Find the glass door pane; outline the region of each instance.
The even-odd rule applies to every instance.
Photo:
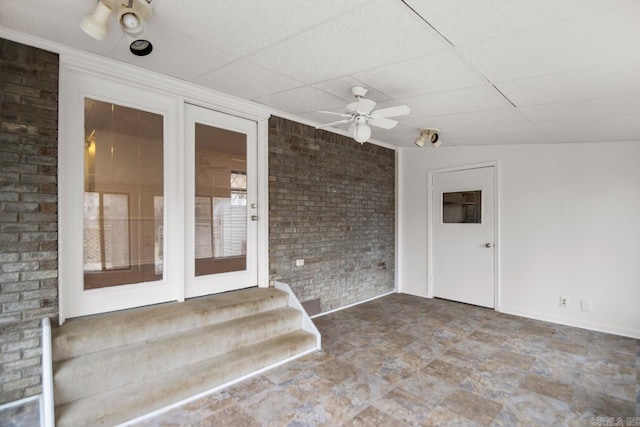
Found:
[[[195,276],[199,276],[245,270],[247,261],[247,134],[195,123],[195,233],[194,237],[195,251]]]
[[[256,198],[257,180],[257,129],[256,122],[192,105],[185,105],[185,294],[187,298],[257,286],[257,237],[258,223]]]
[[[106,102],[85,98],[84,183],[83,257],[84,290],[161,280],[163,275],[163,179],[163,116]]]

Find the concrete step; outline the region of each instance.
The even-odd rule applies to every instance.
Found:
[[[53,361],[57,362],[89,353],[146,341],[167,335],[173,335],[196,328],[249,315],[255,313],[287,306],[288,295],[284,292],[271,288],[252,288],[228,293],[192,299],[182,303],[169,303],[67,320],[65,324],[52,330]]]
[[[136,382],[188,365],[218,356],[261,341],[266,338],[273,337],[299,330],[301,323],[301,312],[292,308],[285,307],[200,327],[171,335],[164,335],[154,339],[90,353],[54,363],[54,391],[56,404],[61,404]]]
[[[302,353],[315,347],[315,336],[301,330],[277,336],[258,343],[240,348],[232,352],[169,371],[161,375],[113,389],[68,403],[56,407],[56,423],[57,427],[76,426],[110,426],[118,424],[211,389],[215,387]]]

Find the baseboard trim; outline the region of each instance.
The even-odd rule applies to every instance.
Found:
[[[504,305],[495,310],[502,313],[554,323],[574,327],[600,332],[623,336],[636,339],[640,339],[640,330],[624,328],[620,328],[596,322],[592,322],[558,316],[551,314],[519,309],[506,306]]]
[[[312,319],[326,315],[346,309],[365,303],[371,301],[387,296],[392,294],[399,293],[394,290],[377,296],[373,297],[354,303],[341,307],[324,312],[315,315],[310,317]]]
[[[40,394],[32,396],[0,405],[0,411],[6,410],[17,406],[24,405],[36,400],[40,400],[41,398],[41,394]]]

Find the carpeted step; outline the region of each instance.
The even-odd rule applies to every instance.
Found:
[[[252,288],[228,293],[192,299],[184,303],[169,303],[68,320],[62,327],[52,329],[53,360],[56,362],[89,353],[149,340],[166,335],[171,335],[210,324],[230,320],[259,312],[287,306],[288,295],[284,292],[271,288]]]
[[[312,334],[302,331],[296,331],[274,337],[258,343],[240,348],[232,352],[169,371],[161,375],[81,399],[56,407],[57,426],[110,426],[126,421],[203,392],[299,354],[315,347],[315,338]]]
[[[54,363],[54,391],[56,404],[61,404],[136,382],[188,365],[218,356],[261,341],[267,337],[274,337],[301,329],[301,312],[289,307],[284,307],[223,322],[208,325],[171,335],[164,335],[154,339],[91,353]]]

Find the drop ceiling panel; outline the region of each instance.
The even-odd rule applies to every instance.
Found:
[[[146,35],[153,44],[153,53],[147,56],[141,57],[132,55],[129,50],[130,39],[124,37],[111,57],[124,62],[143,67],[168,75],[183,79],[189,80],[210,70],[221,66],[232,61],[235,57],[216,49],[199,40],[188,37],[178,32],[167,30],[160,30],[156,27],[148,29]],[[207,51],[207,55],[200,55],[200,51]],[[191,46],[184,50],[183,46]]]
[[[499,89],[503,93],[518,106],[542,104],[619,96],[631,94],[640,94],[640,61],[622,64],[608,64],[601,67],[567,72],[496,84]]]
[[[433,116],[411,119],[403,119],[403,124],[416,127],[433,127],[443,129],[462,126],[485,125],[516,123],[526,121],[525,117],[521,114],[514,107],[503,109],[473,112],[440,116]]]
[[[86,51],[108,56],[123,37],[123,33],[114,22],[110,22],[110,29],[104,41],[99,41],[89,36],[81,30],[80,25],[83,16],[92,12],[96,2],[80,2],[76,0],[44,1],[36,0],[22,0],[18,1],[0,1],[0,24],[17,31],[21,32],[65,45],[73,46]]]
[[[241,56],[257,51],[333,17],[341,15],[354,8],[367,2],[369,0],[329,0],[320,2],[312,0],[283,0],[273,1],[253,0],[231,1],[153,1],[155,13],[154,22],[161,26],[175,29],[206,41],[219,49]]]
[[[344,101],[340,98],[310,86],[307,86],[275,94],[257,98],[256,101],[283,111],[296,114],[334,108],[342,108]]]
[[[197,77],[194,82],[210,88],[246,99],[254,99],[268,95],[281,92],[301,86],[301,83],[243,60],[237,60],[213,71]]]
[[[618,63],[640,59],[640,50],[637,45],[640,35],[640,3],[629,6],[559,22],[530,30],[495,38],[479,44],[460,47],[461,52],[486,76],[494,83],[597,66],[606,63]]]
[[[357,78],[380,89],[385,93],[394,98],[400,98],[430,93],[442,92],[469,87],[482,85],[486,82],[472,69],[468,66],[451,51],[421,57],[356,74]]]
[[[533,121],[544,120],[553,120],[578,118],[605,117],[615,115],[621,115],[640,114],[640,96],[630,96],[593,99],[577,101],[526,106],[519,108],[524,116]]]
[[[541,134],[533,134],[531,135],[522,135],[516,136],[500,135],[472,136],[463,138],[459,137],[452,140],[452,144],[458,146],[468,146],[491,145],[506,145],[529,144],[547,144],[552,142],[552,140],[546,136]]]
[[[154,15],[147,23],[148,36],[154,44],[154,52],[144,59],[130,55],[127,40],[111,15],[107,40],[100,42],[83,33],[79,27],[82,16],[91,12],[97,0],[0,0],[0,32],[12,38],[9,29],[104,56],[272,106],[276,110],[323,123],[334,121],[338,117],[314,113],[320,109],[343,112],[346,104],[353,101],[350,86],[363,85],[370,88],[367,98],[377,101],[377,109],[407,104],[412,110],[393,130],[374,129],[374,139],[402,146],[412,147],[420,127],[440,127],[443,144],[467,145],[640,140],[635,121],[640,122],[640,0],[464,0],[454,1],[424,0],[300,0],[223,2],[218,0],[153,1]],[[406,5],[411,6],[457,47],[451,45]],[[514,107],[496,88],[518,106]]]
[[[600,130],[592,132],[583,132],[578,130],[578,131],[566,133],[557,133],[548,137],[557,143],[574,143],[597,142],[636,142],[640,141],[640,130]]]
[[[546,134],[553,135],[557,133],[566,133],[579,131],[582,132],[597,132],[603,130],[608,130],[612,132],[632,130],[640,130],[640,111],[636,114],[630,115],[599,117],[581,118],[561,120],[555,120],[539,121],[535,122],[535,126]]]
[[[319,89],[332,94],[341,98],[345,101],[345,104],[355,101],[351,89],[354,86],[364,86],[368,88],[366,98],[377,102],[391,99],[390,97],[381,92],[371,85],[364,82],[352,76],[344,76],[338,78],[314,84],[313,86]]]
[[[542,138],[542,133],[529,122],[523,122],[519,123],[502,124],[486,125],[479,125],[445,128],[442,132],[443,138],[447,137],[452,138],[466,138],[492,136],[521,136],[540,135]]]
[[[548,1],[512,0],[460,0],[452,1],[430,0],[406,0],[407,3],[444,35],[455,45],[474,43],[486,39],[576,17],[619,7],[638,2],[633,0],[564,0]]]
[[[399,124],[393,130],[373,129],[372,137],[403,147],[415,147],[415,141],[419,136],[419,130]]]
[[[279,70],[293,78],[306,83],[315,83],[420,56],[445,49],[445,45],[432,30],[399,3],[385,0],[378,0],[345,14],[247,58],[248,60],[271,70]]]
[[[508,108],[512,107],[510,103],[491,86],[487,85],[448,92],[409,98],[404,98],[379,104],[377,108],[384,108],[393,106],[399,104],[406,104],[410,106],[412,112],[405,118],[418,118],[442,115],[446,115]],[[398,119],[402,122],[405,119]]]

